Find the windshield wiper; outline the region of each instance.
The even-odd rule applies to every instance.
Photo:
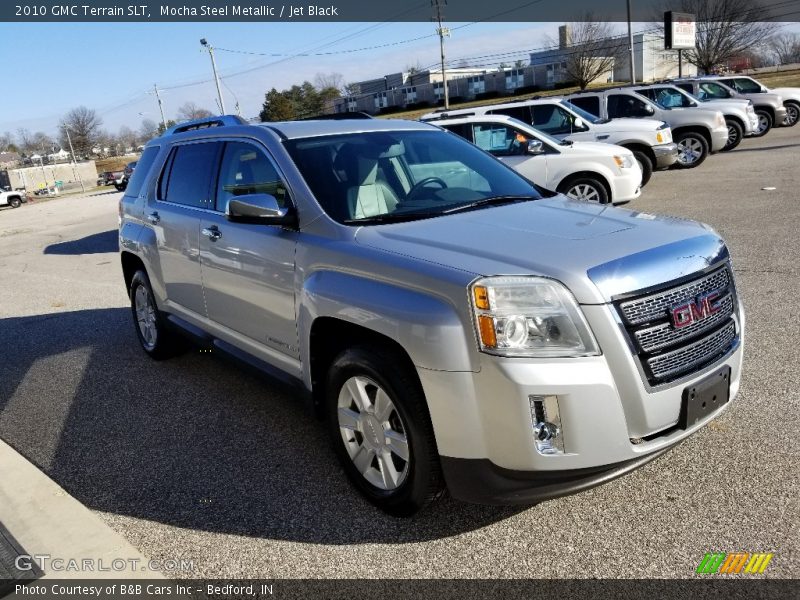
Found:
[[[466,204],[457,206],[443,211],[439,214],[449,214],[471,210],[487,206],[513,203],[523,201],[539,200],[537,196],[519,195],[505,195],[501,196],[489,197]]]
[[[343,224],[373,224],[390,223],[408,221],[424,218],[434,217],[442,213],[437,213],[428,211],[422,212],[418,211],[414,212],[388,213],[369,217],[342,220]]]

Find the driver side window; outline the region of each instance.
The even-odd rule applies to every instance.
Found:
[[[241,142],[228,142],[225,146],[217,187],[216,202],[216,210],[225,211],[228,201],[232,198],[243,195],[260,193],[272,195],[276,198],[280,207],[284,207],[288,204],[286,188],[272,163],[262,151],[252,144]]]

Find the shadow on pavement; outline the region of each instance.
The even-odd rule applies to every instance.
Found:
[[[44,250],[44,254],[57,255],[80,255],[89,254],[112,253],[118,252],[118,231],[114,229],[99,233],[90,235],[80,239],[61,242],[49,245]]]
[[[0,320],[0,338],[15,349],[0,362],[0,436],[91,509],[193,529],[283,540],[326,544],[405,543],[457,535],[512,516],[523,509],[475,506],[446,499],[411,521],[388,517],[363,500],[348,483],[331,450],[323,424],[316,420],[300,398],[196,349],[170,361],[153,362],[138,348],[128,308],[89,310]]]

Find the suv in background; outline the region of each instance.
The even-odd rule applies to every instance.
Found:
[[[502,115],[484,115],[447,118],[429,122],[457,134],[498,158],[538,185],[548,189],[555,190],[573,199],[603,204],[628,202],[640,196],[642,173],[631,152],[623,147],[604,143],[559,141],[516,119]]]
[[[723,113],[728,129],[728,141],[721,151],[728,151],[737,147],[744,137],[752,136],[758,126],[759,120],[750,101],[743,99],[707,100],[700,100],[684,90],[672,84],[653,84],[645,87],[636,87],[636,91],[663,108],[698,108],[712,110],[718,110]]]
[[[678,146],[678,159],[675,166],[682,168],[693,168],[701,164],[710,153],[720,152],[728,142],[728,129],[723,114],[719,111],[678,108],[663,108],[637,93],[635,87],[630,86],[597,91],[580,92],[566,96],[569,101],[590,113],[600,117],[611,119],[622,118],[654,118],[664,121],[671,127],[673,138]]]
[[[505,164],[460,137],[425,123],[397,120],[316,120],[250,125],[237,117],[227,116],[180,124],[148,143],[120,201],[119,255],[139,345],[153,359],[165,359],[181,347],[177,331],[206,346],[295,383],[298,399],[308,398],[325,418],[333,448],[353,485],[377,506],[395,515],[411,515],[441,495],[446,486],[455,498],[493,504],[527,504],[589,489],[654,460],[718,416],[738,393],[742,366],[744,319],[725,242],[709,227],[699,223],[575,201],[541,190]],[[210,392],[226,403],[225,388]],[[148,384],[133,382],[146,395]]]
[[[770,131],[774,123],[780,124],[781,120],[785,119],[786,109],[783,103],[783,99],[780,95],[771,93],[757,94],[741,94],[721,81],[708,77],[678,79],[668,82],[701,99],[733,99],[738,98],[752,101],[758,122],[753,137],[761,137]]]
[[[753,96],[757,96],[763,94],[774,94],[782,97],[786,112],[783,118],[776,114],[774,122],[776,126],[782,126],[791,127],[797,124],[800,114],[800,88],[793,87],[777,88],[771,89],[763,85],[753,78],[746,76],[737,75],[735,76],[719,76],[718,80],[734,89],[741,94],[746,95],[756,102]]]
[[[625,147],[633,153],[642,171],[642,188],[650,181],[653,170],[671,166],[677,159],[677,146],[672,140],[672,133],[666,123],[652,119],[603,119],[585,111],[562,98],[542,98],[515,102],[436,112],[424,115],[420,120],[427,121],[445,117],[460,117],[472,115],[497,114],[510,116],[531,125],[540,131],[560,140],[602,142]]]

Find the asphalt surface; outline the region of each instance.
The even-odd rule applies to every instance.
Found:
[[[411,521],[389,518],[361,499],[346,481],[330,449],[323,428],[288,391],[197,351],[160,364],[149,360],[137,346],[116,252],[117,192],[51,200],[0,211],[0,435],[145,554],[155,559],[191,558],[195,563],[194,577],[691,577],[706,551],[775,552],[766,577],[797,577],[800,572],[800,483],[798,427],[800,420],[800,295],[798,237],[800,218],[800,128],[776,130],[760,140],[747,140],[733,153],[713,156],[695,170],[658,172],[631,209],[703,220],[713,225],[728,241],[747,314],[746,363],[740,397],[724,415],[664,457],[623,478],[581,494],[521,509],[474,506],[447,499]]]

